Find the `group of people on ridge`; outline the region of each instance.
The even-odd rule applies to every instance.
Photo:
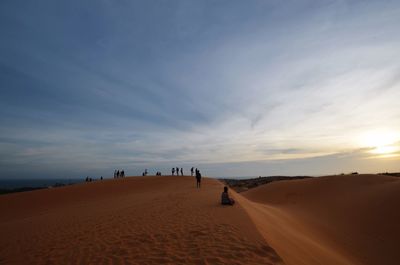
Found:
[[[221,204],[224,205],[234,205],[235,201],[229,196],[228,192],[228,188],[226,185],[221,195]],[[191,171],[191,175],[192,177],[195,173],[196,183],[196,188],[201,188],[201,179],[202,177],[199,169],[192,167],[190,170]],[[116,178],[125,177],[125,173],[124,170],[115,170],[114,173],[114,178]],[[183,168],[180,168],[176,167],[171,170],[173,176],[174,176],[176,171],[176,176],[179,176],[179,172],[183,177]],[[147,176],[148,172],[146,168],[145,170],[142,174],[143,176]],[[86,181],[86,182],[90,182],[93,180],[87,176]],[[157,170],[156,176],[161,176],[161,172]],[[101,176],[101,180],[103,179]]]
[[[114,178],[116,178],[125,177],[125,173],[124,170],[119,171],[121,170],[115,170],[114,173]]]
[[[88,176],[85,178],[85,182],[91,182],[96,180],[97,179],[92,179],[92,178]],[[100,180],[103,180],[103,176],[102,177],[101,175]]]
[[[199,169],[198,171],[197,167],[195,170],[193,166],[190,170],[191,172],[191,176],[193,176],[195,172],[196,183],[196,187],[199,188],[201,187],[201,174]],[[176,172],[176,176],[179,176],[179,173],[182,177],[184,175],[183,168],[175,167],[174,166],[171,170],[172,176],[174,176]]]
[[[179,176],[179,170],[181,174],[182,177],[183,175],[183,168],[180,168],[180,171],[178,167],[174,168],[172,168],[171,173],[172,171],[172,175],[173,177],[176,171],[176,176]]]

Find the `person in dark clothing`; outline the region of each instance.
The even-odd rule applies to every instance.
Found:
[[[183,176],[183,168],[180,169],[181,173],[181,176]]]
[[[196,169],[196,187],[199,188],[201,187],[201,175],[200,171]]]
[[[191,171],[191,176],[193,176],[194,172],[194,168],[192,166]]]
[[[174,176],[175,168],[172,168],[172,176]]]
[[[234,205],[235,201],[231,198],[229,197],[228,190],[228,186],[227,188],[225,185],[224,190],[221,195],[221,204],[224,205]]]

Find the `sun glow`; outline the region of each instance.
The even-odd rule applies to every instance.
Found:
[[[362,147],[370,148],[370,153],[378,155],[382,155],[382,157],[386,157],[386,156],[391,154],[395,155],[395,153],[400,152],[400,147],[399,143],[400,139],[400,134],[392,131],[373,131],[363,134],[361,138],[361,143]]]

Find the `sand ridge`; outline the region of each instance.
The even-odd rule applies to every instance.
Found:
[[[287,264],[397,264],[400,259],[400,253],[398,249],[398,240],[400,236],[400,213],[399,209],[400,195],[400,178],[378,175],[345,175],[343,176],[330,176],[310,179],[275,182],[267,185],[261,186],[235,196],[252,217],[261,233]]]
[[[0,263],[13,264],[283,264],[281,259],[260,234],[240,204],[233,207],[224,207],[219,204],[219,198],[223,185],[216,180],[204,178],[201,190],[195,188],[195,183],[193,177],[165,177],[136,177],[87,183],[61,188],[6,195],[0,197],[0,229],[2,233],[0,240]]]

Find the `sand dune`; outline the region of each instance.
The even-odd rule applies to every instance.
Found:
[[[267,185],[261,186],[235,196],[250,215],[261,233],[287,264],[291,265],[312,264],[399,264],[400,258],[399,244],[400,234],[400,178],[376,175],[348,175],[344,176],[332,176],[310,179],[275,182]]]
[[[215,179],[205,179],[201,191],[195,188],[194,178],[189,177],[139,177],[93,182],[64,187],[0,196],[0,264],[284,264],[294,265],[331,264],[398,264],[400,257],[398,242],[400,235],[400,178],[374,175],[347,175],[275,182],[238,194],[231,192],[239,203],[233,207],[223,207],[219,205],[219,197],[223,185]]]
[[[282,264],[281,259],[266,242],[242,207],[238,205],[231,207],[223,207],[219,205],[219,197],[223,185],[216,180],[205,179],[201,191],[195,188],[194,178],[188,177],[167,177],[139,177],[100,181],[59,188],[5,195],[0,197],[0,264],[7,264]]]

